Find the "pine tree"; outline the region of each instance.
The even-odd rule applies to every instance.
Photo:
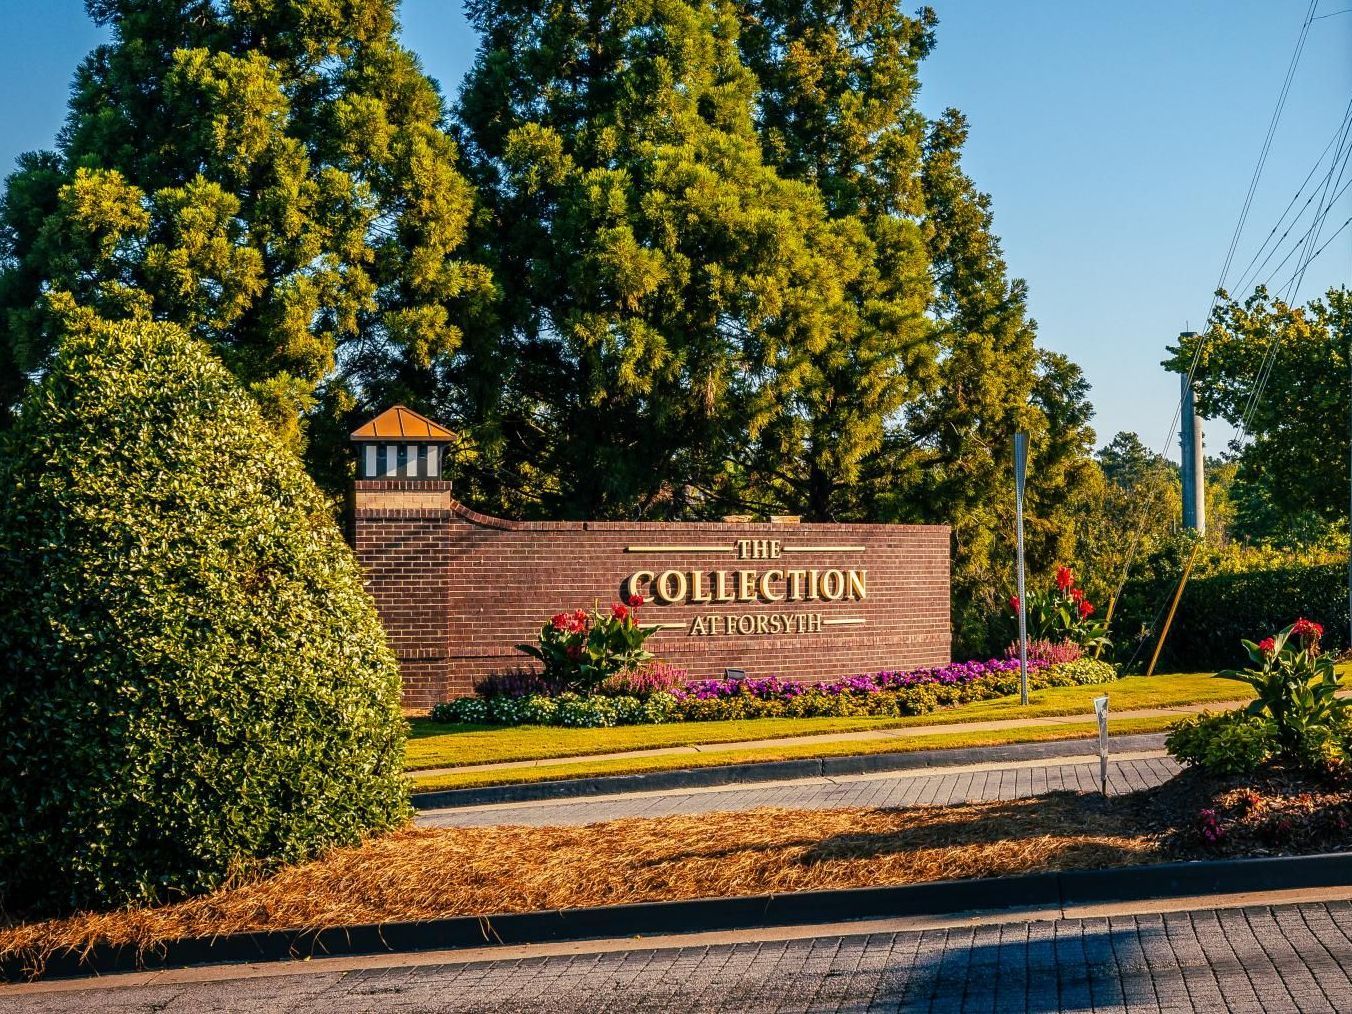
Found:
[[[169,320],[210,343],[257,398],[270,421],[299,444],[301,416],[323,401],[329,414],[351,409],[355,398],[428,400],[439,395],[466,321],[492,296],[487,273],[457,256],[473,206],[471,188],[456,169],[456,146],[441,128],[442,104],[435,86],[396,39],[395,0],[253,0],[224,4],[203,0],[87,0],[88,13],[113,36],[86,59],[76,75],[67,123],[55,151],[26,155],[10,180],[0,213],[0,408],[11,409],[30,376],[44,369],[63,333],[96,318]],[[318,425],[323,433],[341,433],[341,420]],[[314,448],[331,465],[335,447]]]
[[[834,335],[870,326],[846,291],[875,270],[873,244],[856,223],[831,221],[815,187],[783,179],[764,163],[754,124],[755,82],[737,55],[737,22],[730,7],[714,0],[626,0],[620,3],[485,0],[469,8],[484,41],[459,103],[466,155],[487,206],[484,240],[503,285],[507,367],[498,414],[513,435],[496,465],[503,498],[524,510],[578,516],[689,516],[722,512],[737,503],[750,470],[761,464],[793,484],[804,471],[787,459],[808,452],[798,415],[815,397],[816,378],[835,367]],[[784,451],[768,458],[757,450],[769,445]]]
[[[764,445],[758,474],[769,477],[779,507],[820,521],[871,518],[878,497],[894,487],[899,477],[873,462],[909,406],[932,389],[938,348],[926,309],[932,295],[922,222],[924,205],[920,171],[926,121],[914,108],[919,64],[931,47],[934,13],[926,8],[913,18],[893,3],[850,5],[834,0],[745,0],[740,48],[759,85],[758,129],[767,160],[781,173],[819,189],[834,220],[867,234],[875,249],[873,264],[846,289],[859,326],[834,332],[802,385],[793,429]]]

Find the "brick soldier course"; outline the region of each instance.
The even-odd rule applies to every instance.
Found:
[[[836,677],[874,670],[941,665],[949,661],[949,529],[944,526],[760,523],[520,522],[484,516],[457,502],[439,468],[445,449],[427,453],[450,432],[400,407],[357,430],[360,464],[353,505],[353,541],[405,677],[405,705],[416,709],[471,690],[475,678],[530,661],[514,645],[534,640],[542,622],[555,612],[608,605],[634,591],[647,599],[641,622],[663,626],[648,642],[655,654],[701,677],[721,676],[726,667],[791,679]]]

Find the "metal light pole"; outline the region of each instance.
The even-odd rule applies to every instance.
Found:
[[[1019,653],[1020,671],[1020,705],[1027,705],[1029,700],[1027,654],[1027,640],[1023,510],[1026,476],[1028,437],[1026,433],[1019,432],[1014,435],[1014,459],[1016,498],[1016,543]]]

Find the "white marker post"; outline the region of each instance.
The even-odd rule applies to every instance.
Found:
[[[1109,697],[1105,694],[1094,699],[1093,704],[1098,722],[1099,738],[1100,769],[1102,792],[1106,798],[1108,794],[1108,711]]]
[[[1016,495],[1016,542],[1019,652],[1020,672],[1020,701],[1025,707],[1029,702],[1027,655],[1027,630],[1026,617],[1023,507],[1026,479],[1028,437],[1026,433],[1019,432],[1014,435],[1014,460]]]

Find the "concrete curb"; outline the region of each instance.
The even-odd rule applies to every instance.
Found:
[[[1097,752],[1096,737],[1001,746],[846,755],[594,777],[414,793],[411,798],[415,809],[427,810],[650,791],[662,791],[792,779],[851,775],[1009,761],[1021,761],[1082,755],[1087,752]],[[1110,752],[1138,752],[1163,748],[1164,734],[1141,734],[1110,737]]]
[[[1352,883],[1352,853],[1305,856],[1189,862],[1092,870],[1078,870],[897,886],[648,903],[310,930],[283,930],[171,941],[146,954],[129,947],[95,946],[85,957],[72,953],[56,955],[46,963],[41,977],[51,979],[196,965],[304,959],[309,957],[418,952],[482,947],[486,944],[513,945],[805,925],[883,918],[941,915],[1007,909],[1063,908],[1075,905],[1342,886]],[[0,960],[0,980],[17,981],[29,978],[21,960]]]

